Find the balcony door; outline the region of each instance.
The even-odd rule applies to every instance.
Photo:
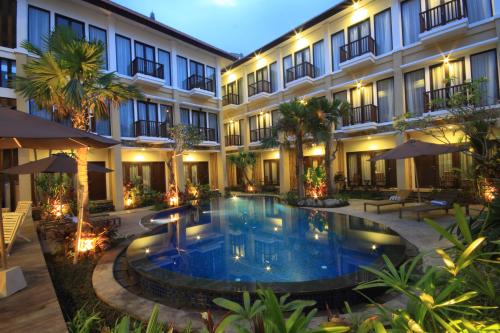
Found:
[[[143,43],[135,41],[135,55],[136,57],[148,60],[152,62],[155,62],[155,51],[154,47],[147,45]]]
[[[264,171],[264,184],[267,185],[272,185],[276,186],[279,185],[279,160],[277,159],[273,159],[271,160],[265,160],[263,161]]]
[[[348,58],[356,57],[364,53],[368,50],[368,41],[364,42],[356,43],[352,43],[359,40],[365,37],[370,36],[370,20],[368,19],[364,21],[352,26],[348,28],[349,56]]]
[[[192,126],[199,128],[206,128],[206,114],[205,112],[197,111],[192,111]]]
[[[465,65],[463,59],[458,59],[460,60],[451,61],[448,63],[436,65],[430,68],[431,82],[431,90],[435,90],[462,84],[465,80]]]
[[[310,51],[309,47],[308,47],[296,52],[295,52],[294,56],[295,64],[296,66],[306,62],[310,63]]]
[[[256,71],[256,75],[257,91],[260,92],[270,92],[268,81],[268,71],[267,67],[264,67]]]
[[[190,74],[191,76],[196,75],[197,78],[204,78],[205,76],[205,72],[204,65],[201,63],[191,60],[190,61]]]
[[[374,104],[373,103],[373,88],[371,82],[370,84],[363,86],[359,88],[355,88],[351,89],[351,104],[353,108],[362,107],[366,105]]]
[[[138,115],[138,120],[147,121],[152,121],[156,122],[158,119],[157,110],[157,106],[155,103],[143,102],[137,102],[138,110],[137,109]]]
[[[238,89],[236,81],[232,81],[234,82],[227,84],[227,95],[238,95]]]

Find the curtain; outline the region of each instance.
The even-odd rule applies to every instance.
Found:
[[[103,55],[102,59],[103,63],[103,69],[107,69],[107,39],[106,30],[102,29],[92,26],[89,25],[89,41],[94,42],[100,42],[103,46]]]
[[[116,35],[116,58],[117,72],[124,75],[131,75],[131,42],[128,38]]]
[[[218,118],[216,114],[212,113],[208,113],[208,128],[214,129],[214,133],[215,137],[213,138],[208,138],[213,140],[218,142],[219,141],[218,134]]]
[[[110,115],[102,115],[100,116],[96,115],[95,118],[95,129],[96,133],[100,135],[109,136],[111,135],[110,130],[111,130],[110,125]]]
[[[183,57],[179,56],[177,56],[177,84],[178,88],[185,89],[187,89],[188,67],[187,59]]]
[[[271,89],[272,92],[276,92],[278,89],[278,82],[277,63],[275,62],[269,65],[269,73],[270,77]]]
[[[50,20],[50,16],[49,12],[33,7],[29,6],[28,11],[28,40],[35,46],[42,49],[46,49],[43,42],[44,38],[48,36],[50,28],[49,24]]]
[[[170,53],[166,51],[160,50],[158,50],[158,62],[163,65],[165,85],[170,86],[171,86],[172,82],[171,81],[171,66]]]
[[[190,125],[190,110],[185,108],[181,108],[181,123],[185,125]]]
[[[452,162],[452,155],[453,154],[449,153],[448,154],[444,154],[438,155],[439,177],[443,177],[445,173],[449,173],[452,172],[453,165]]]
[[[496,57],[496,50],[492,50],[486,52],[474,55],[471,55],[470,59],[471,67],[471,74],[472,80],[477,80],[484,79],[486,80],[482,85],[481,90],[482,102],[481,100],[482,105],[489,105],[496,104],[498,100],[498,77]]]
[[[360,159],[361,157],[361,167],[362,173],[361,171],[363,183],[364,182],[370,182],[371,185],[371,164],[370,160],[371,156],[369,153],[363,153],[365,154],[361,154]]]
[[[40,109],[36,103],[35,104],[34,100],[30,100],[29,103],[29,110],[30,114],[47,120],[52,120],[52,113],[47,111],[46,109]]]
[[[425,73],[423,69],[405,74],[405,85],[406,107],[407,112],[413,115],[422,115],[424,107],[425,78]]]
[[[145,188],[151,188],[151,166],[148,164],[142,164],[142,176],[143,184]]]
[[[212,80],[212,82],[211,86],[205,87],[210,91],[215,92],[216,81],[215,68],[212,67],[207,65],[206,68],[206,77]]]
[[[348,177],[349,183],[353,183],[356,184],[358,179],[359,174],[358,170],[357,155],[355,154],[349,154],[348,157]]]
[[[464,64],[463,60],[459,60],[457,61],[453,61],[448,64],[448,77],[450,80],[450,85],[459,85],[463,83],[464,75]]]
[[[121,137],[134,137],[134,126],[133,128],[134,120],[134,104],[132,100],[128,100],[128,101],[121,103],[119,110],[120,115],[120,119]]]
[[[139,177],[139,173],[138,170],[139,166],[136,164],[131,164],[129,169],[130,177],[130,181],[133,181]]]
[[[377,82],[377,97],[379,112],[379,122],[387,122],[392,120],[395,115],[394,96],[394,81],[392,77],[388,79],[382,80]]]
[[[290,55],[283,58],[283,64],[284,84],[286,87],[287,77],[287,70],[293,66],[292,61],[292,56]]]
[[[384,54],[392,50],[392,38],[391,15],[391,9],[382,12],[376,15],[374,19],[375,32],[376,55]]]
[[[419,33],[420,25],[419,21],[420,5],[420,0],[407,0],[401,3],[401,9],[403,33],[403,45],[408,45],[417,42],[419,39]]]
[[[468,0],[467,3],[467,9],[468,19],[470,23],[475,22],[492,16],[491,0]]]
[[[172,106],[170,105],[165,105],[161,104],[160,107],[160,117],[159,121],[162,123],[167,123],[169,127],[173,125],[173,113]]]
[[[430,69],[431,77],[431,88],[434,90],[444,88],[445,86],[446,77],[445,72],[445,66],[443,63],[443,65],[431,67]]]
[[[362,87],[360,88],[352,88],[351,91],[351,99],[350,103],[353,108],[360,107],[361,105],[361,92],[363,88]]]
[[[332,57],[333,71],[339,70],[340,58],[340,49],[345,43],[344,36],[344,32],[342,31],[332,35],[331,39],[332,47]]]
[[[318,42],[316,42],[313,46],[313,62],[315,69],[316,73],[314,74],[317,76],[321,76],[325,74],[325,68],[324,47],[324,41],[322,40]]]

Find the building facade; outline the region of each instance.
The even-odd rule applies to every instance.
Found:
[[[343,173],[349,187],[414,188],[414,176],[417,171],[422,187],[460,187],[459,180],[448,177],[455,168],[467,169],[471,162],[458,154],[418,158],[415,167],[408,161],[368,162],[370,157],[412,138],[433,141],[416,132],[398,134],[392,127],[393,118],[406,113],[414,117],[446,114],[446,99],[465,82],[486,77],[486,105],[497,108],[499,93],[498,52],[500,48],[500,0],[380,0],[344,1],[245,57],[237,60],[229,53],[114,3],[100,0],[0,0],[0,104],[49,119],[54,119],[51,110],[39,110],[34,103],[19,96],[8,83],[11,77],[23,74],[23,65],[33,56],[20,46],[25,39],[41,47],[43,38],[58,25],[69,26],[76,34],[89,40],[100,40],[106,47],[105,71],[115,71],[124,82],[135,83],[144,91],[144,99],[125,102],[118,108],[112,108],[109,119],[92,119],[92,131],[119,140],[122,144],[107,150],[91,150],[90,159],[114,170],[110,175],[90,175],[90,200],[112,200],[116,209],[124,208],[124,184],[137,177],[148,187],[165,193],[169,182],[166,162],[172,151],[172,141],[167,134],[167,127],[180,123],[198,127],[204,141],[195,149],[176,159],[174,167],[179,186],[183,189],[186,180],[196,184],[209,184],[214,190],[237,187],[243,184],[242,173],[226,161],[226,156],[241,149],[256,152],[258,157],[252,176],[260,186],[284,193],[296,187],[294,172],[296,160],[291,152],[281,148],[263,150],[261,140],[270,135],[279,115],[277,110],[280,104],[295,98],[305,99],[315,96],[348,101],[352,108],[334,133],[342,137],[335,161],[330,167],[334,173]],[[16,200],[31,199],[33,190],[31,176],[3,177],[2,184],[7,195],[3,205],[12,206]],[[4,150],[4,168],[47,156],[51,151]],[[306,145],[305,167],[324,164],[324,146]],[[443,99],[442,105],[430,104],[433,99]]]
[[[471,161],[460,154],[452,154],[417,158],[414,165],[406,160],[370,162],[371,157],[413,138],[431,142],[436,140],[416,132],[398,133],[392,126],[394,118],[406,113],[412,118],[446,115],[446,100],[466,82],[486,77],[484,105],[498,108],[498,57],[500,29],[499,19],[500,1],[480,0],[475,1],[455,0],[450,1],[432,0],[366,0],[357,2],[346,1],[332,8],[227,67],[222,74],[223,107],[226,154],[242,149],[257,152],[258,162],[252,173],[255,181],[265,187],[274,186],[282,193],[297,187],[294,173],[296,160],[288,150],[262,149],[261,140],[270,135],[279,116],[278,109],[280,104],[296,98],[305,100],[314,96],[347,101],[350,105],[349,113],[332,134],[342,139],[334,163],[330,166],[332,174],[339,173],[345,177],[347,186],[351,188],[415,188],[414,177],[416,171],[422,188],[461,187],[460,179],[454,176],[456,169],[468,170]],[[320,165],[324,159],[324,148],[320,145],[304,146],[305,167]],[[227,164],[229,187],[238,187],[243,181],[235,167]],[[459,135],[450,130],[449,139],[453,142],[459,141]]]

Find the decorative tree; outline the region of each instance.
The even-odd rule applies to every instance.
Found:
[[[246,186],[253,186],[254,182],[248,177],[248,168],[254,167],[257,161],[255,152],[246,152],[241,150],[236,154],[228,155],[227,157],[228,161],[236,166],[242,172],[246,182]]]
[[[34,100],[39,107],[51,110],[58,119],[70,118],[74,128],[86,131],[90,130],[90,116],[97,116],[104,117],[108,115],[110,104],[118,106],[120,102],[134,98],[138,98],[143,95],[137,87],[119,82],[115,73],[106,73],[102,70],[104,49],[101,43],[90,42],[77,38],[72,31],[67,28],[57,28],[46,40],[43,50],[26,41],[22,43],[22,47],[37,56],[23,66],[26,76],[16,76],[14,88],[26,98]],[[87,167],[88,149],[84,147],[77,150],[78,178],[78,206],[81,211],[78,223],[74,264],[78,259],[78,247],[82,230],[83,222],[88,220],[88,207],[89,201]]]

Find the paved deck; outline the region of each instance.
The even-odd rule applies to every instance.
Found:
[[[43,254],[35,229],[34,223],[30,221],[23,225],[21,230],[23,234],[31,239],[29,243],[21,239],[17,240],[12,251],[12,255],[8,258],[9,266],[21,266],[28,286],[24,289],[9,297],[4,299],[0,299],[0,332],[18,333],[35,332],[39,333],[48,332],[52,333],[67,332],[67,328],[46,264]]]

